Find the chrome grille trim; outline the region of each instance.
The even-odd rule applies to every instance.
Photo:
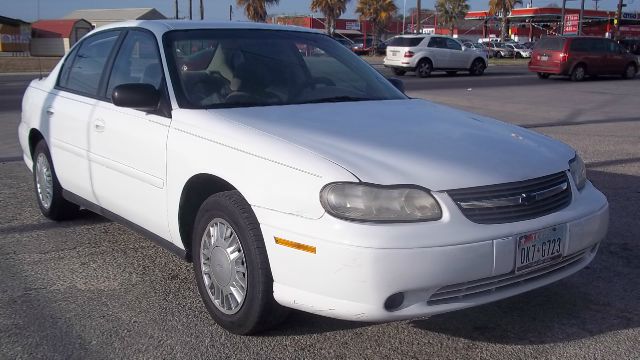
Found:
[[[509,183],[446,191],[464,215],[473,222],[483,224],[492,224],[505,223],[528,220],[555,212],[567,206],[571,200],[571,190],[566,172],[558,173],[534,179]]]
[[[428,305],[441,305],[483,295],[513,286],[536,280],[544,276],[563,269],[579,261],[583,260],[590,250],[588,249],[568,256],[557,262],[544,267],[521,273],[512,272],[508,274],[485,278],[473,281],[455,284],[443,287],[439,289],[431,295],[427,302]]]

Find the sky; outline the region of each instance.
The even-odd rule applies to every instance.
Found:
[[[172,17],[174,13],[173,6],[175,0],[0,0],[0,15],[30,21],[34,21],[38,19],[49,19],[60,18],[73,10],[93,8],[150,7],[154,7],[168,17]],[[234,0],[204,0],[205,6],[205,20],[228,20],[229,5],[233,5],[233,20],[246,20],[242,9],[237,7]],[[292,14],[306,15],[311,14],[309,7],[311,0],[280,0],[280,5],[268,8],[269,14]],[[488,0],[468,0],[472,10],[483,10],[487,8]],[[598,5],[600,9],[616,10],[617,0],[601,0]],[[522,0],[525,4],[532,1],[534,6],[543,6],[553,3],[560,4],[562,0]],[[640,0],[624,0],[628,5],[624,11],[640,11]],[[416,6],[416,0],[395,0],[401,13],[405,2],[407,10]],[[356,18],[354,11],[357,0],[351,0],[346,13],[341,17],[346,18]],[[188,14],[188,0],[179,0],[180,6],[180,17]],[[434,0],[422,0],[422,8],[433,8]],[[579,8],[580,4],[578,0],[568,0],[567,7]],[[199,16],[199,0],[193,0],[194,6],[194,18]],[[593,0],[585,0],[585,9],[591,9],[596,8]]]

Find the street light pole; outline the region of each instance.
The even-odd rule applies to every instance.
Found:
[[[564,35],[565,17],[566,5],[566,1],[568,0],[563,0],[562,5],[560,24],[561,24],[560,29],[560,35]]]
[[[421,33],[422,28],[421,23],[421,0],[417,0],[417,18],[416,25],[418,30],[417,33]],[[414,30],[415,32],[415,29]]]
[[[578,31],[578,35],[582,36],[583,34],[583,20],[584,10],[585,0],[581,0],[581,6],[579,18]]]
[[[622,9],[627,5],[623,3],[623,0],[619,0],[618,7],[617,6],[616,24],[615,29],[616,31],[614,39],[619,40],[620,36],[620,26],[622,18]]]
[[[405,26],[406,15],[406,0],[404,0],[403,7],[403,13],[402,30],[402,34],[406,34],[405,33],[406,24]]]

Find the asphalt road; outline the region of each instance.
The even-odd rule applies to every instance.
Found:
[[[29,173],[23,163],[11,159],[18,155],[15,134],[19,116],[20,98],[29,77],[0,76],[0,239],[0,358],[260,358],[521,359],[640,359],[640,224],[640,117],[637,104],[640,79],[625,81],[610,79],[573,83],[563,80],[539,80],[520,67],[489,68],[486,77],[438,76],[428,79],[403,76],[409,94],[523,125],[566,142],[580,150],[588,164],[588,176],[609,198],[611,209],[610,232],[594,262],[583,271],[556,284],[503,301],[426,319],[385,324],[349,323],[294,311],[279,328],[257,337],[239,337],[222,331],[208,316],[198,296],[190,266],[123,227],[88,212],[79,220],[57,224],[46,220],[38,213]]]

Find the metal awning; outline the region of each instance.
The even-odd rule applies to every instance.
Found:
[[[335,32],[342,35],[362,35],[362,32],[361,32],[357,30],[346,30],[336,29]]]

